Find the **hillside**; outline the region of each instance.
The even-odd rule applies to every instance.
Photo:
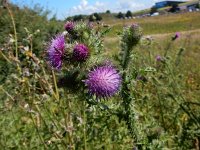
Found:
[[[171,33],[181,31],[186,31],[190,30],[199,29],[200,27],[200,19],[199,21],[200,16],[200,12],[190,12],[192,13],[187,12],[189,13],[173,14],[158,16],[141,18],[131,19],[124,20],[116,19],[105,20],[105,24],[107,24],[111,25],[112,29],[110,33],[109,32],[109,36],[114,36],[119,29],[126,25],[133,23],[137,23],[143,27],[143,33],[146,35],[152,34]]]

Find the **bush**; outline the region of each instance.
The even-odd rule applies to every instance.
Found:
[[[120,19],[124,18],[124,14],[121,12],[119,12],[116,17]]]
[[[132,12],[131,11],[127,11],[126,15],[125,15],[127,18],[132,17]]]

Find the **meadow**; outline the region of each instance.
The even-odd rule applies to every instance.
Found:
[[[177,14],[127,20],[105,19],[104,23],[111,26],[106,28],[99,25],[91,26],[83,22],[62,22],[55,19],[48,20],[45,12],[26,9],[19,10],[8,7],[0,12],[5,16],[0,19],[0,23],[4,28],[0,30],[5,37],[1,38],[0,55],[1,77],[0,84],[0,149],[17,149],[21,150],[32,149],[41,149],[104,150],[137,150],[190,149],[199,150],[200,144],[200,54],[200,12]],[[26,21],[30,16],[34,16],[36,26]],[[23,19],[19,19],[23,15]]]

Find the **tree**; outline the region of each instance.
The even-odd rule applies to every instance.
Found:
[[[151,14],[152,14],[156,13],[158,9],[155,7],[151,7],[150,15]]]
[[[109,14],[111,13],[110,10],[107,10],[106,13]]]
[[[73,21],[80,21],[84,19],[82,15],[76,15],[73,17]]]
[[[169,12],[173,12],[173,13],[178,11],[179,9],[178,4],[173,4],[169,11]]]
[[[124,18],[124,14],[121,12],[119,12],[116,17],[120,19],[123,18]]]
[[[89,16],[89,20],[90,22],[94,22],[96,19],[96,18],[93,14]]]
[[[132,12],[129,10],[128,10],[125,16],[128,17],[132,17]]]
[[[102,19],[102,18],[98,13],[94,13],[95,18],[96,16],[96,21],[101,21]]]

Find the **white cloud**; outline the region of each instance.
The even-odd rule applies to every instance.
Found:
[[[96,12],[102,12],[106,10],[105,7],[106,9],[106,3],[104,3],[97,1],[92,5],[90,4],[88,4],[88,0],[81,0],[80,4],[76,6],[74,6],[71,10],[71,15],[78,14],[90,14]]]
[[[143,3],[145,2],[141,2],[134,0],[117,0],[116,2],[117,6],[117,10],[123,11],[132,10],[130,11],[135,11],[140,10],[145,8],[147,6]]]
[[[129,10],[132,11],[143,10],[141,9],[150,8],[156,2],[161,0],[125,0],[115,0],[114,4],[108,1],[106,2],[102,2],[99,0],[95,0],[95,3],[92,4],[88,3],[88,0],[81,0],[79,4],[68,11],[68,14],[69,16],[79,14],[91,14],[95,12],[106,12],[104,11],[109,10],[112,12],[118,12],[120,11],[125,12]]]

